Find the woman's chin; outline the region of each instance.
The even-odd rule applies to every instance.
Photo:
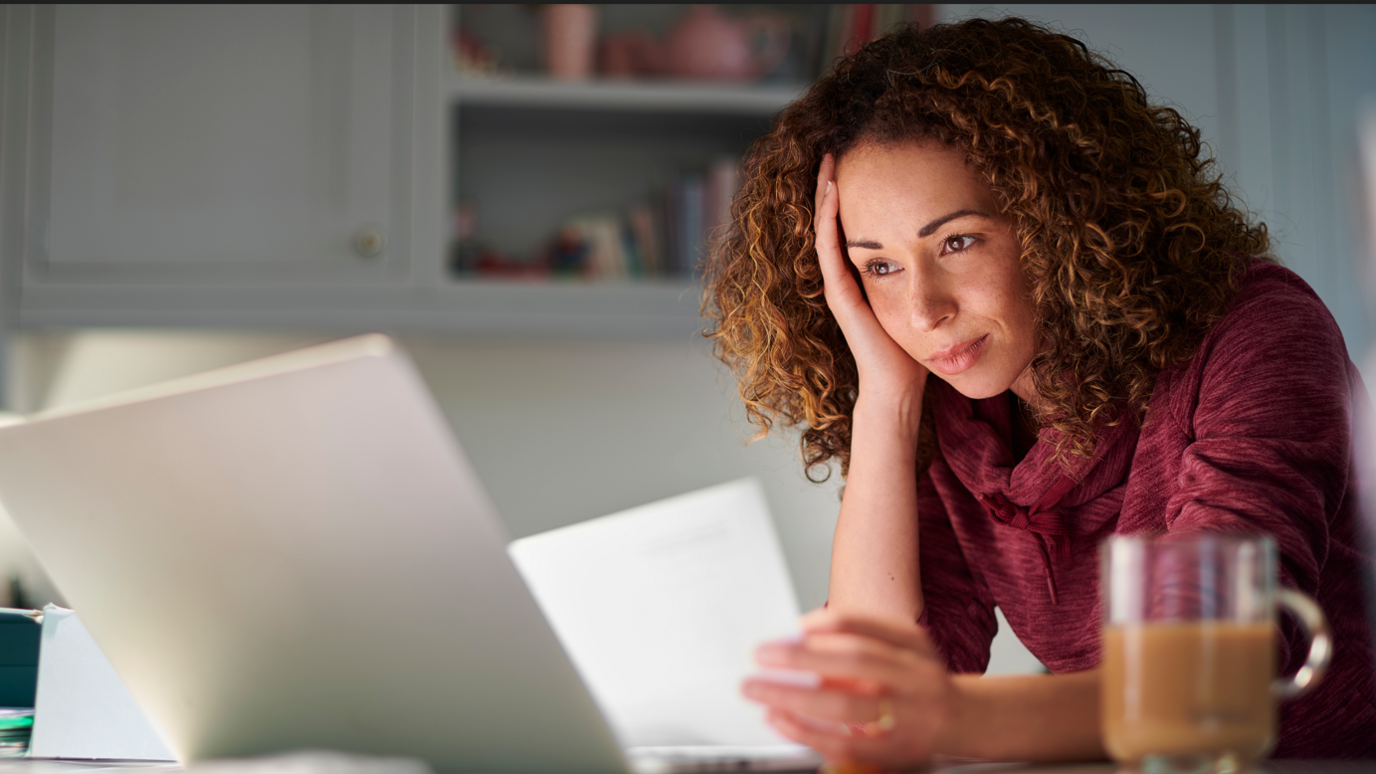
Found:
[[[939,378],[946,382],[962,395],[973,400],[992,398],[1003,394],[1011,388],[1013,380],[992,378],[985,374],[973,374],[968,371],[958,374],[949,376],[933,371]]]

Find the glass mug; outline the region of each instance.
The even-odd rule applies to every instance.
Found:
[[[1200,534],[1187,537],[1165,536],[1155,539],[1114,535],[1101,548],[1102,639],[1101,728],[1106,749],[1115,760],[1147,772],[1233,772],[1271,753],[1276,739],[1276,700],[1301,696],[1321,680],[1332,654],[1332,638],[1325,618],[1315,602],[1304,593],[1276,587],[1276,550],[1271,538],[1220,534]],[[1276,605],[1289,609],[1311,640],[1305,664],[1294,677],[1276,679]]]

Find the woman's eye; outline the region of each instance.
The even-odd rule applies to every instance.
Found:
[[[866,263],[864,269],[864,273],[873,276],[884,276],[892,273],[895,269],[894,265],[886,261],[874,260]]]
[[[968,248],[977,241],[975,237],[967,235],[955,235],[945,239],[943,243],[944,253],[952,253],[959,252]]]

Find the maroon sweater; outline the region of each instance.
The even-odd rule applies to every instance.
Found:
[[[1040,439],[1016,465],[1011,451],[1011,408],[1007,396],[971,401],[937,379],[929,381],[938,438],[938,455],[919,483],[921,580],[927,604],[922,619],[954,672],[982,672],[987,666],[997,604],[1019,638],[1054,674],[1090,669],[1100,662],[1097,545],[1109,535],[1221,530],[1271,534],[1278,545],[1281,583],[1313,595],[1330,619],[1337,643],[1329,676],[1312,694],[1282,704],[1277,757],[1333,758],[1376,757],[1376,696],[1371,639],[1364,613],[1360,571],[1369,560],[1358,532],[1352,415],[1355,404],[1370,400],[1328,309],[1299,277],[1282,267],[1258,261],[1250,267],[1234,307],[1207,335],[1194,358],[1159,375],[1144,428],[1129,422],[1105,430],[1092,457],[1065,470],[1050,459],[1051,445]],[[1288,675],[1300,667],[1307,649],[1303,635],[1286,618],[1278,661]]]

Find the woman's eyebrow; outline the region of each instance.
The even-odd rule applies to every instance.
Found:
[[[943,225],[952,220],[963,217],[972,215],[984,217],[988,217],[987,213],[979,210],[966,209],[957,211],[946,215],[932,221],[918,231],[918,236],[924,238],[930,236]],[[844,244],[848,248],[858,248],[876,250],[883,250],[883,244],[873,240],[859,238],[857,239],[847,239]]]
[[[975,215],[984,217],[988,217],[987,213],[977,210],[966,209],[957,211],[931,221],[918,232],[918,237],[927,237],[931,235],[939,228],[943,225],[952,220],[970,215]]]

